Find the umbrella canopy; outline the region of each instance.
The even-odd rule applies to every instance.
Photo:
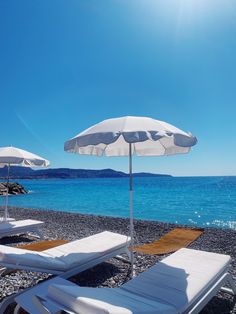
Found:
[[[132,193],[132,155],[143,156],[159,156],[179,154],[184,153],[188,153],[192,147],[197,143],[197,139],[189,133],[183,131],[168,123],[150,118],[146,117],[140,117],[126,116],[128,117],[123,117],[105,120],[87,129],[71,139],[65,142],[64,149],[65,151],[87,155],[103,156],[129,156],[130,190],[130,224],[131,246],[131,276],[133,273],[133,266],[134,258],[133,253],[134,237],[133,232],[133,216]]]
[[[14,147],[10,146],[8,147],[0,147],[0,165],[4,166],[5,165],[16,165],[30,167],[45,167],[49,165],[49,161],[39,156],[24,150]]]
[[[191,147],[197,143],[196,137],[177,128],[172,125],[165,122],[146,117],[137,117],[127,116],[129,117],[124,117],[105,120],[87,129],[65,143],[65,151],[73,152],[81,154],[94,155],[103,156],[101,155],[112,156],[129,156],[129,147],[128,143],[132,143],[132,154],[136,154],[138,156],[155,156],[170,155],[182,153],[188,153]]]
[[[0,147],[0,166],[8,166],[8,171],[7,182],[9,182],[9,172],[10,166],[15,165],[29,167],[45,167],[49,165],[49,161],[39,156],[24,150],[14,147],[10,146],[8,147]],[[4,221],[6,221],[8,217],[8,186],[7,184],[6,199],[6,203],[4,215]]]

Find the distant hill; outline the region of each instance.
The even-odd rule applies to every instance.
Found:
[[[54,168],[39,170],[34,170],[28,167],[24,167],[12,166],[10,169],[10,175],[11,179],[42,179],[59,178],[63,179],[84,178],[105,178],[128,177],[129,174],[120,171],[116,171],[112,169],[93,170],[81,169],[60,168],[52,169]],[[165,176],[172,177],[169,175],[148,173],[142,172],[140,173],[134,173],[133,176],[136,177],[153,177],[153,176],[157,177],[161,176],[161,177]],[[0,168],[0,178],[5,178],[7,175],[7,169],[7,167]]]

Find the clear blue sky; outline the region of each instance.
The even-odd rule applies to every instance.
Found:
[[[134,171],[148,171],[178,175],[236,175],[236,2],[232,0],[128,0],[20,0],[0,0],[0,145],[5,146],[10,144],[36,153],[50,159],[52,167],[92,168],[97,169],[108,167],[127,171],[127,158],[99,158],[68,154],[63,151],[63,142],[91,125],[107,118],[129,115],[137,115],[148,116],[169,122],[186,131],[190,131],[198,137],[199,143],[190,154],[168,157],[134,158]]]

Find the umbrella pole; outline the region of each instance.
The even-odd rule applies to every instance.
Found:
[[[132,180],[132,145],[133,144],[129,143],[129,168],[130,186],[130,233],[131,241],[130,245],[131,251],[131,277],[133,277],[134,267],[134,254],[133,250],[134,246],[134,234],[133,215],[133,198],[132,191],[133,193]]]
[[[8,216],[8,200],[9,186],[10,170],[10,164],[8,164],[7,180],[7,185],[6,200],[5,209],[4,216],[4,220],[6,223]]]

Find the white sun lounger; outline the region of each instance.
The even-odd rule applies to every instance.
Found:
[[[45,222],[41,221],[29,219],[25,219],[27,220],[17,220],[19,221],[12,220],[0,223],[0,238],[20,234],[30,233],[34,233],[38,234],[40,238],[43,238],[43,236],[39,229],[39,227]]]
[[[128,246],[130,241],[129,237],[119,234],[106,231],[85,238],[74,241],[52,248],[40,252],[34,251],[2,245],[0,245],[0,265],[8,269],[20,269],[39,272],[43,272],[58,275],[62,274],[69,271],[74,274],[89,268],[119,254],[125,253],[129,256]]]
[[[15,311],[16,314],[21,307],[31,313],[40,314],[58,313],[63,310],[71,314],[75,313],[84,314],[168,314],[186,313],[194,314],[199,312],[220,289],[236,295],[236,287],[231,276],[227,271],[231,260],[230,256],[189,249],[180,249],[175,253],[164,259],[137,277],[131,280],[118,288],[92,288],[80,287],[60,277],[57,277],[33,288],[15,298],[18,304]],[[221,288],[228,282],[232,289],[226,288]]]
[[[8,269],[21,269],[30,271],[43,272],[58,275],[64,278],[68,278],[103,262],[108,260],[113,257],[120,257],[119,254],[127,254],[129,262],[130,258],[130,253],[128,249],[130,242],[130,237],[107,231],[105,231],[100,233],[46,250],[39,252],[32,251],[6,246],[0,245],[0,264]],[[7,306],[13,302],[15,296],[13,295],[4,299],[2,303],[0,303],[0,314],[4,312]]]

